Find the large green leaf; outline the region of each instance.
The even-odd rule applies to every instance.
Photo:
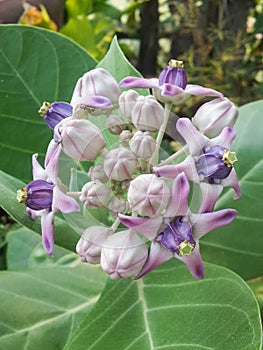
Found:
[[[263,236],[262,232],[263,224],[263,204],[262,200],[263,196],[263,184],[262,180],[263,168],[263,140],[262,136],[263,124],[262,114],[263,106],[263,101],[256,101],[240,107],[240,115],[235,126],[237,136],[232,146],[232,150],[236,151],[239,160],[236,166],[236,170],[238,175],[242,191],[242,197],[235,201],[232,197],[233,193],[233,189],[228,189],[218,201],[218,209],[225,208],[234,208],[238,210],[238,216],[230,225],[217,230],[202,239],[202,253],[205,260],[225,266],[240,274],[243,278],[248,279],[262,275],[263,259]]]
[[[7,350],[20,350],[24,349],[31,350],[58,350],[63,349],[64,345],[71,336],[74,330],[78,325],[81,320],[88,312],[97,300],[104,285],[105,277],[103,273],[96,267],[83,264],[74,268],[60,268],[56,267],[16,272],[0,272],[0,291],[1,295],[0,312],[0,348]]]
[[[54,246],[54,250],[52,256],[49,256],[45,251],[42,244],[41,236],[28,229],[24,227],[20,227],[20,228],[13,230],[7,234],[7,253],[6,257],[8,270],[18,270],[31,268],[46,267],[53,267],[58,265],[63,266],[75,266],[78,262],[78,255],[71,252],[63,248],[56,245]]]
[[[109,282],[101,298],[80,326],[64,350],[107,350],[112,343],[115,350],[130,349],[128,350],[179,349],[193,350],[200,349],[226,350],[260,349],[261,339],[261,330],[258,306],[253,294],[244,281],[232,272],[223,268],[208,264],[206,266],[206,276],[204,280],[196,281],[189,274],[185,267],[174,261],[164,265],[139,281],[130,281],[122,280]]]
[[[85,72],[93,68],[97,64],[80,46],[60,34],[39,28],[16,25],[1,25],[0,30],[0,118],[1,128],[0,157],[1,169],[25,181],[31,180],[31,154],[36,153],[44,157],[47,145],[52,136],[52,132],[43,120],[38,116],[37,111],[44,101],[69,101],[77,79]]]

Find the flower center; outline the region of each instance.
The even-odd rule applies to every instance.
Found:
[[[222,159],[225,164],[229,167],[232,167],[234,163],[238,161],[236,154],[236,152],[232,152],[229,150],[225,149],[223,153]]]
[[[27,190],[24,186],[23,188],[17,191],[17,199],[19,203],[25,203],[28,196],[27,194]]]
[[[170,66],[174,68],[184,68],[184,66],[183,61],[179,60],[171,59],[168,64]]]
[[[38,111],[39,115],[42,117],[44,117],[46,115],[50,108],[51,104],[48,102],[43,102],[43,103],[39,110]]]
[[[162,246],[170,250],[180,256],[191,255],[196,243],[192,235],[192,230],[191,226],[186,217],[181,216],[176,218],[171,222],[167,226],[164,231],[160,233],[156,239],[157,241],[161,242]]]

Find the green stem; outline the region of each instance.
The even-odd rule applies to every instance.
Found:
[[[155,150],[149,162],[152,166],[153,165],[158,162],[158,156],[160,147],[166,130],[167,124],[169,119],[172,106],[172,103],[166,103],[165,105],[164,120],[161,126],[158,134],[156,140],[156,145]]]
[[[162,160],[158,166],[161,166],[166,165],[171,163],[175,160],[181,156],[189,150],[188,145],[183,146],[180,150],[179,150],[175,153],[173,154],[169,157],[164,160]]]

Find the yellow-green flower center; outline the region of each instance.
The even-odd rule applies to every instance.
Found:
[[[42,117],[44,117],[47,113],[49,109],[51,104],[48,102],[43,102],[43,103],[39,110],[38,111],[39,115]]]
[[[178,248],[179,252],[179,256],[191,255],[192,252],[195,246],[186,240],[185,240],[179,244]]]
[[[27,195],[27,191],[25,187],[17,191],[17,199],[19,203],[25,203],[26,200],[28,196]]]
[[[236,154],[236,152],[232,152],[229,150],[224,150],[222,159],[225,164],[229,167],[233,166],[234,163],[238,161]]]
[[[184,66],[183,61],[172,59],[171,59],[168,64],[170,66],[174,68],[184,68]]]

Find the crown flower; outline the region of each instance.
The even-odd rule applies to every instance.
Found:
[[[98,264],[113,280],[123,278],[139,279],[168,260],[176,258],[185,264],[193,278],[203,279],[205,272],[200,250],[202,237],[217,228],[230,224],[236,216],[236,210],[230,208],[214,209],[224,187],[233,187],[235,199],[241,195],[235,167],[238,157],[231,145],[236,135],[233,127],[238,115],[237,107],[219,91],[198,85],[189,84],[186,70],[182,61],[172,59],[156,78],[126,77],[119,82],[104,68],[97,68],[87,72],[77,80],[70,103],[62,102],[44,103],[39,112],[54,133],[47,150],[43,167],[38,163],[36,153],[32,159],[33,180],[17,192],[17,200],[26,206],[26,210],[31,219],[41,218],[43,245],[48,254],[52,255],[54,244],[54,213],[59,212],[65,214],[77,212],[74,228],[80,223],[82,234],[75,248],[82,263]],[[204,103],[191,118],[181,117],[174,123],[174,109],[190,95],[210,98],[209,102]],[[192,208],[189,196],[197,187],[199,202]],[[170,137],[174,133],[176,146],[186,143],[174,153]],[[65,157],[70,162],[70,174],[66,174]],[[142,94],[133,88],[151,89],[151,95],[145,89]],[[63,183],[68,177],[69,181],[68,187]],[[72,163],[77,167],[72,169]]]

